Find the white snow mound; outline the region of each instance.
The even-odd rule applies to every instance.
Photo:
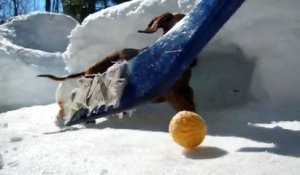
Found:
[[[29,15],[21,16],[7,23],[0,26],[0,81],[1,79],[0,88],[1,93],[0,98],[0,111],[4,111],[22,106],[26,106],[40,104],[46,104],[54,101],[54,93],[58,83],[46,79],[36,78],[36,75],[45,73],[60,74],[65,73],[64,66],[62,59],[62,55],[59,51],[64,51],[68,43],[67,37],[73,27],[75,27],[76,23],[73,19],[65,15],[61,15],[48,13],[38,13],[36,12]]]
[[[11,21],[2,25],[1,28],[7,29],[0,31],[1,35],[14,44],[26,48],[40,50],[48,52],[64,52],[70,40],[67,37],[72,29],[76,26],[77,22],[72,18],[70,16],[52,13],[40,12],[34,12],[27,15],[18,16]]]

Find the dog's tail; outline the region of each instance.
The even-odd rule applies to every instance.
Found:
[[[47,74],[42,74],[36,76],[38,77],[44,77],[57,81],[63,81],[67,79],[77,78],[85,75],[85,74],[84,72],[80,72],[82,73],[73,74],[63,77],[58,77],[53,75]]]

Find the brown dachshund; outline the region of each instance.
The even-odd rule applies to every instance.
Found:
[[[191,68],[196,64],[196,60],[183,74],[169,90],[160,97],[152,102],[162,102],[167,101],[176,111],[187,110],[191,111],[195,111],[195,106],[193,96],[193,91],[189,84],[191,76]],[[63,81],[67,79],[82,77],[88,77],[94,74],[103,73],[118,60],[129,60],[137,55],[141,52],[147,48],[139,49],[126,48],[121,50],[116,51],[100,60],[102,60],[86,70],[82,72],[76,74],[72,74],[65,77],[58,77],[51,75],[46,74],[42,75],[38,75],[38,77],[46,77],[56,81]],[[173,26],[185,16],[184,14],[179,14],[166,13],[154,18],[149,24],[145,30],[140,30],[137,32],[144,33],[152,33],[156,32],[160,28],[162,28],[164,34],[168,32]],[[60,114],[63,114],[63,108],[64,106],[62,102],[59,102],[59,105],[61,108]]]

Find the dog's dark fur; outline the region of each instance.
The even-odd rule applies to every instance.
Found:
[[[196,60],[183,74],[171,88],[159,98],[152,102],[162,102],[167,101],[176,111],[187,110],[191,111],[195,111],[195,106],[193,96],[193,91],[189,84],[191,76],[191,70],[194,65],[196,65]],[[38,75],[38,77],[46,77],[56,81],[63,81],[67,79],[77,78],[82,76],[84,77],[88,77],[92,75],[105,72],[108,68],[114,64],[114,62],[122,59],[127,61],[134,57],[147,48],[141,49],[137,49],[127,48],[125,49],[119,50],[105,57],[101,61],[82,72],[76,74],[72,74],[65,77],[58,77],[51,75],[46,74],[42,75]],[[152,33],[156,32],[160,28],[162,28],[164,34],[168,32],[173,26],[185,16],[184,14],[179,14],[166,13],[154,18],[148,25],[148,27],[144,30],[140,30],[137,32],[144,33]],[[64,105],[59,102],[61,109],[60,113],[63,113],[63,107]]]

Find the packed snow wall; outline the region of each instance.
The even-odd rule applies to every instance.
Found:
[[[52,103],[56,100],[54,94],[58,83],[50,80],[36,78],[36,75],[44,73],[60,74],[64,74],[68,73],[64,69],[64,65],[61,52],[65,50],[69,42],[68,36],[71,30],[76,26],[77,22],[70,17],[65,15],[46,13],[39,13],[35,12],[24,16],[19,16],[12,20],[0,26],[0,89],[1,93],[0,98],[0,111],[5,111],[18,108],[19,107]]]
[[[298,57],[298,53],[300,41],[299,23],[297,17],[299,13],[296,7],[300,7],[300,2],[295,0],[289,1],[268,0],[266,1],[253,0],[246,2],[238,12],[224,27],[209,45],[200,55],[198,68],[195,70],[194,85],[197,89],[196,93],[198,104],[200,109],[219,109],[243,105],[250,102],[271,105],[275,111],[281,108],[285,108],[294,111],[298,109],[297,105],[300,101],[300,95],[299,91],[300,87],[299,69],[300,61]]]

